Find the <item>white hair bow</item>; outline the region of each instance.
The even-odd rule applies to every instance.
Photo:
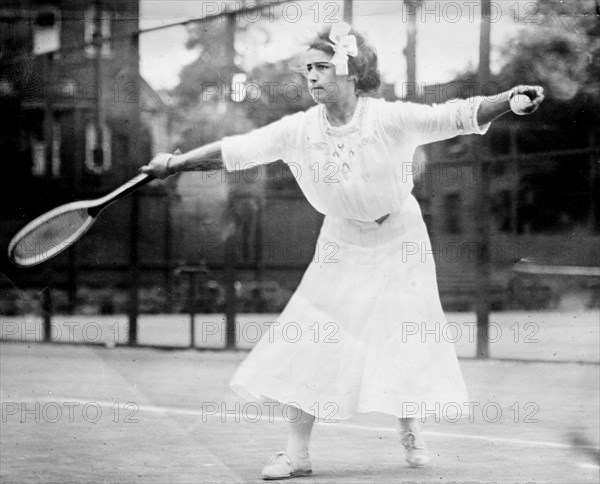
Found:
[[[331,44],[335,53],[330,62],[335,66],[337,76],[338,75],[348,75],[348,56],[355,57],[358,53],[356,36],[348,34],[351,28],[347,23],[342,22],[332,27],[329,37],[333,44]]]

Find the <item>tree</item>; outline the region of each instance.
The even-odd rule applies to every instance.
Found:
[[[252,70],[248,76],[248,86],[246,99],[242,104],[248,116],[252,118],[259,127],[277,120],[286,115],[305,110],[315,103],[308,92],[306,80],[300,71],[298,58],[293,58],[269,64],[261,65]]]
[[[562,2],[554,1],[539,2],[537,21],[525,28],[500,51],[505,64],[498,74],[491,77],[489,85],[484,87],[483,94],[492,95],[520,84],[538,84],[545,87],[546,99],[534,116],[506,116],[496,121],[489,135],[493,155],[508,155],[511,144],[521,153],[557,152],[554,156],[547,155],[541,160],[519,161],[518,230],[542,232],[573,230],[578,226],[598,231],[598,219],[592,215],[598,212],[597,191],[599,186],[597,170],[594,180],[589,154],[564,155],[560,151],[589,148],[591,139],[595,136],[597,145],[600,124],[600,21],[595,2]],[[466,72],[439,90],[450,94],[476,92],[477,77],[475,72]],[[445,153],[449,152],[451,142],[455,151],[466,151],[471,140],[467,137],[445,143]]]
[[[552,0],[538,3],[537,23],[524,30],[503,49],[502,54],[506,59],[506,65],[499,76],[510,82],[539,83],[545,86],[549,99],[557,101],[571,101],[578,97],[597,105],[600,101],[600,18],[596,2],[563,2]]]

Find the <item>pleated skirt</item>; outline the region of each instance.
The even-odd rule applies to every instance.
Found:
[[[258,402],[273,401],[297,407],[319,419],[346,419],[357,413],[378,412],[403,417],[441,416],[445,418],[460,418],[468,415],[468,397],[452,339],[448,337],[447,324],[440,302],[431,246],[418,202],[411,195],[398,212],[392,213],[382,224],[326,216],[318,238],[315,254],[297,289],[275,323],[263,336],[239,367],[230,381],[231,388],[246,400]]]

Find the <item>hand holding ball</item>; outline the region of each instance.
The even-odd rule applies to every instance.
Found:
[[[520,115],[526,115],[532,113],[535,109],[536,106],[530,98],[525,94],[518,94],[511,97],[510,102],[510,107],[513,113]]]
[[[537,110],[542,101],[544,100],[543,87],[539,86],[518,86],[512,90],[509,100],[510,110],[517,115],[527,115],[532,113]]]

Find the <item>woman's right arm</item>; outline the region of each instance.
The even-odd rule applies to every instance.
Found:
[[[140,172],[149,174],[157,178],[163,179],[180,172],[187,171],[197,171],[216,170],[224,168],[222,157],[221,140],[201,146],[185,153],[179,154],[160,153],[153,158],[148,164],[140,168]]]
[[[200,147],[183,154],[176,154],[161,153],[154,157],[149,164],[139,169],[143,173],[147,173],[159,178],[165,178],[176,173],[184,171],[197,171],[225,169],[229,171],[241,170],[272,162],[281,159],[285,160],[294,148],[294,139],[302,125],[305,113],[299,112],[285,117],[279,120],[245,134],[226,137],[221,140]]]

